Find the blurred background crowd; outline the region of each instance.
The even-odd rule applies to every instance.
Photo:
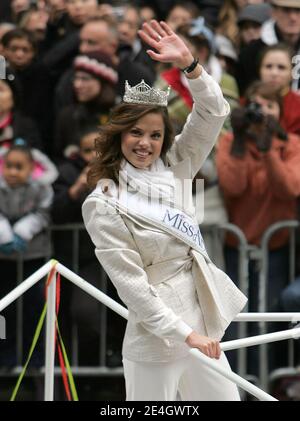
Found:
[[[165,1],[31,0],[0,0],[0,53],[5,59],[4,77],[0,79],[0,263],[1,272],[0,297],[4,296],[14,287],[17,274],[16,260],[21,255],[24,262],[24,278],[40,267],[52,246],[52,255],[68,266],[72,266],[71,233],[56,232],[50,245],[45,230],[52,224],[61,225],[82,222],[81,206],[89,192],[86,180],[88,166],[94,155],[94,142],[100,126],[107,121],[111,108],[121,101],[126,79],[132,86],[144,79],[146,83],[165,89],[170,85],[169,110],[175,133],[180,133],[193,104],[187,81],[180,69],[151,61],[137,33],[143,22],[153,19],[163,19],[183,38],[205,69],[219,84],[233,111],[225,124],[216,145],[196,178],[204,179],[204,215],[199,211],[199,223],[209,226],[230,222],[244,233],[249,246],[259,247],[265,231],[276,222],[299,219],[300,169],[300,0],[215,0]],[[265,311],[300,311],[300,267],[295,266],[295,280],[289,285],[290,261],[288,231],[280,230],[269,243],[267,303]],[[97,365],[98,345],[101,341],[99,305],[79,290],[69,287],[66,283],[63,287],[63,325],[69,326],[70,320],[79,326],[80,365]],[[228,235],[212,247],[207,236],[207,246],[212,256],[238,285],[238,246],[234,237]],[[100,287],[101,270],[88,235],[82,230],[79,243],[78,273],[94,285]],[[28,349],[43,302],[42,287],[36,287],[24,299],[24,349]],[[111,367],[121,366],[121,342],[124,330],[124,322],[109,312],[106,366]],[[15,343],[15,307],[2,313],[7,317],[9,339],[1,343],[0,368],[16,366]],[[259,268],[256,261],[249,260],[249,311],[258,310]],[[285,348],[270,366],[276,368],[287,365]],[[43,364],[43,350],[41,345],[33,362],[37,367]],[[257,374],[256,357],[253,353],[248,369],[250,374]],[[117,300],[113,286],[108,283],[108,293]],[[227,332],[229,340],[236,336],[236,332]],[[257,334],[255,326],[249,334]]]

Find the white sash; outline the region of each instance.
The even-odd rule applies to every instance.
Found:
[[[112,197],[105,196],[102,191],[102,187],[98,186],[88,198],[96,198],[113,207],[109,209],[110,215],[114,208],[116,213],[120,213],[124,215],[138,223],[143,221],[160,228],[164,231],[176,237],[200,253],[204,257],[207,262],[211,261],[207,253],[202,235],[198,223],[184,212],[172,206],[162,203],[158,203],[155,201],[149,202],[146,196],[139,195],[137,201],[130,192],[126,191],[126,197],[121,194],[119,199]]]

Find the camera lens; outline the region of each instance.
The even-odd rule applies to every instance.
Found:
[[[260,123],[263,121],[264,117],[260,104],[259,104],[255,102],[251,102],[246,108],[246,116],[251,123]]]

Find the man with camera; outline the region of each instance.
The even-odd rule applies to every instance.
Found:
[[[277,92],[272,88],[262,82],[257,82],[248,90],[246,106],[233,110],[231,118],[233,133],[228,133],[220,139],[217,152],[217,166],[220,186],[224,194],[225,203],[228,213],[229,221],[238,226],[244,233],[249,244],[259,246],[263,235],[268,227],[276,222],[291,219],[296,219],[297,211],[297,198],[300,194],[300,174],[299,170],[300,156],[300,139],[296,135],[285,133],[279,124],[281,108],[281,99]],[[266,311],[275,311],[277,307],[280,293],[287,284],[289,271],[288,240],[288,230],[281,230],[273,236],[270,242],[268,283],[267,292],[267,306]],[[238,281],[238,254],[237,245],[234,237],[228,235],[226,242],[225,259],[227,272],[232,279]],[[250,261],[249,268],[249,311],[258,311],[258,290],[259,290],[257,265],[255,261]]]

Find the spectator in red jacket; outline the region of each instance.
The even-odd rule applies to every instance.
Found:
[[[232,121],[233,133],[228,133],[221,138],[217,152],[217,166],[220,186],[223,191],[230,222],[236,225],[244,232],[249,244],[260,245],[263,234],[270,225],[283,220],[296,218],[296,200],[300,193],[300,174],[299,170],[300,156],[300,141],[297,135],[285,134],[279,123],[281,107],[281,96],[267,84],[256,82],[248,92],[246,106],[234,110],[232,114]],[[289,271],[288,248],[288,233],[284,229],[272,237],[270,244],[266,311],[275,310],[277,306],[280,293],[287,283]],[[259,287],[257,266],[255,261],[250,261],[249,268],[249,311],[258,311],[258,293]],[[228,236],[225,254],[227,271],[234,281],[238,279],[238,252],[233,238]],[[257,334],[255,326],[251,323],[252,334]],[[252,354],[252,361],[255,366],[255,360]]]
[[[280,220],[296,218],[296,199],[300,192],[300,174],[298,170],[300,161],[300,141],[297,135],[285,135],[283,130],[275,121],[279,119],[280,111],[280,100],[277,93],[269,86],[261,82],[256,82],[250,90],[246,106],[233,111],[232,115],[233,133],[228,133],[221,138],[217,154],[217,165],[219,174],[220,184],[225,196],[231,222],[239,226],[244,232],[250,244],[259,245],[263,234],[270,225]],[[271,243],[271,248],[276,249],[286,243],[286,237],[284,233],[277,234]],[[261,122],[251,122],[251,118],[262,118]],[[255,103],[262,108],[255,109]],[[235,244],[230,240],[231,245]]]
[[[263,82],[270,83],[275,88],[279,89],[283,100],[283,107],[280,122],[283,128],[289,133],[294,133],[300,136],[300,95],[298,92],[291,90],[292,75],[292,67],[293,53],[286,44],[278,44],[276,45],[267,47],[262,54],[259,67],[260,78]]]

